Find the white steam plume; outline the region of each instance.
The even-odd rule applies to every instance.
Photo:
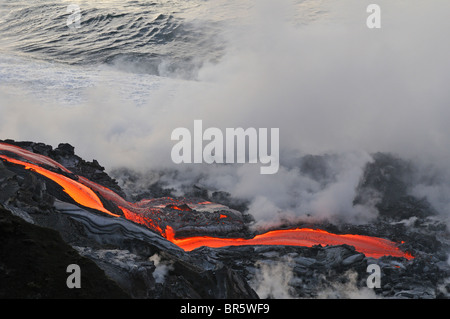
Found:
[[[306,1],[297,5],[290,1],[263,1],[248,7],[247,19],[233,19],[223,32],[227,47],[226,55],[217,63],[204,66],[198,73],[197,81],[184,81],[126,74],[106,69],[80,70],[69,67],[59,69],[43,63],[38,74],[32,66],[26,72],[37,76],[31,87],[26,87],[20,76],[14,77],[18,69],[3,63],[2,78],[11,79],[3,84],[0,93],[0,137],[39,141],[56,145],[61,142],[72,143],[80,155],[87,159],[95,158],[109,169],[121,166],[144,170],[175,167],[170,161],[171,131],[178,127],[191,128],[195,119],[202,119],[205,127],[280,127],[281,161],[286,164],[293,160],[288,154],[322,154],[327,152],[342,154],[335,170],[336,178],[325,186],[303,174],[293,165],[282,166],[276,176],[259,176],[259,166],[220,166],[198,165],[177,166],[179,183],[201,175],[204,183],[252,200],[250,208],[259,221],[268,222],[310,214],[316,217],[367,221],[377,215],[373,205],[377,199],[365,206],[353,206],[355,190],[365,164],[371,161],[369,153],[378,151],[393,152],[405,157],[432,164],[447,173],[450,151],[447,144],[450,134],[449,117],[450,43],[444,30],[450,30],[448,15],[450,4],[447,0],[421,1],[377,1],[382,10],[382,29],[370,31],[365,24],[367,3],[359,1]],[[425,195],[443,210],[448,210],[448,200],[442,196],[450,184],[447,179],[436,186],[424,184],[413,191]],[[79,104],[62,107],[59,101],[81,96]],[[210,13],[224,8],[214,6]],[[233,5],[228,2],[227,7],[232,12]],[[62,72],[65,82],[59,82]],[[140,96],[138,104],[134,98]]]
[[[275,262],[257,262],[255,265],[257,270],[253,279],[250,283],[251,286],[262,300],[268,298],[275,299],[290,299],[294,298],[293,291],[291,285],[295,279],[292,268],[289,264],[289,259],[284,259],[286,260]]]

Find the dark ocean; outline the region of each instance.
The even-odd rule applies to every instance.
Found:
[[[1,52],[13,52],[22,56],[52,62],[74,65],[119,64],[134,72],[161,75],[176,75],[183,78],[195,78],[195,72],[203,63],[217,61],[223,52],[223,43],[220,39],[221,22],[211,18],[202,12],[201,8],[203,1],[85,1],[74,2],[37,0],[39,1],[3,1],[1,16],[0,35],[3,41]]]

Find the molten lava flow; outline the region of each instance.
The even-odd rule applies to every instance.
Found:
[[[27,160],[38,165],[45,165],[58,169],[60,169],[65,172],[70,173],[70,171],[68,170],[63,166],[57,162],[45,156],[28,151],[17,146],[12,145],[3,143],[0,143],[0,150],[7,151],[14,153]]]
[[[204,246],[215,248],[229,246],[256,245],[285,245],[311,247],[315,245],[347,245],[354,246],[356,250],[370,257],[378,258],[387,255],[410,259],[414,258],[411,254],[401,251],[396,243],[381,238],[347,234],[343,235],[333,234],[322,230],[312,229],[302,229],[276,230],[258,235],[251,239],[237,238],[222,238],[202,236],[183,238],[176,238],[173,229],[169,226],[163,227],[158,213],[164,208],[169,208],[180,211],[193,211],[187,204],[172,198],[152,199],[143,200],[137,203],[130,203],[111,190],[88,179],[77,175],[77,181],[66,176],[39,166],[43,165],[62,172],[72,174],[69,170],[50,158],[8,144],[0,143],[0,150],[12,153],[27,161],[23,161],[0,154],[0,158],[13,164],[22,166],[26,169],[37,173],[59,184],[68,195],[76,202],[81,205],[115,217],[121,217],[105,208],[98,195],[114,204],[122,211],[125,218],[160,233],[164,237],[184,250],[189,251]],[[204,201],[196,205],[213,205],[214,203]],[[227,215],[220,214],[220,219],[227,218]]]
[[[14,164],[21,165],[28,170],[34,171],[54,181],[61,186],[66,193],[75,201],[81,205],[90,208],[106,213],[115,217],[119,217],[119,215],[114,214],[104,208],[102,203],[98,197],[91,189],[84,185],[63,175],[56,173],[40,167],[36,165],[17,160],[1,155],[0,154],[0,158],[4,159]]]
[[[258,235],[251,239],[235,238],[223,238],[203,236],[182,238],[175,238],[174,230],[169,226],[167,226],[165,235],[168,240],[180,247],[186,251],[190,251],[203,246],[215,248],[230,246],[259,245],[275,245],[296,246],[311,247],[315,245],[347,245],[354,246],[356,250],[364,254],[369,257],[378,258],[388,255],[395,257],[403,257],[409,259],[413,258],[411,255],[400,250],[395,243],[385,239],[360,235],[342,235],[334,234],[321,230],[304,228],[300,229],[276,230]]]
[[[167,205],[166,208],[168,208],[181,211],[192,211],[192,209],[188,206],[186,204],[182,205],[176,205],[170,204],[172,205]]]

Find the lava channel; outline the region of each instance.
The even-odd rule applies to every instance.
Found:
[[[361,235],[345,234],[335,234],[322,230],[318,229],[300,228],[292,229],[274,230],[261,234],[249,239],[239,238],[224,238],[204,236],[200,236],[181,238],[176,238],[173,229],[169,226],[166,227],[165,238],[180,247],[187,252],[203,246],[214,248],[233,246],[262,245],[274,245],[293,246],[312,247],[316,245],[347,245],[355,247],[355,250],[362,253],[368,257],[376,258],[377,259],[384,256],[403,257],[407,259],[415,258],[412,255],[399,249],[398,244],[389,240],[381,238]]]
[[[51,171],[40,166],[45,165],[67,173],[72,173],[60,164],[49,158],[8,144],[0,143],[0,151],[6,151],[14,153],[25,160],[33,162],[34,164],[9,157],[1,154],[0,158],[12,164],[23,166],[27,170],[33,171],[59,184],[68,195],[78,204],[118,218],[123,217],[113,213],[106,209],[96,192],[100,194],[105,198],[115,203],[122,211],[125,218],[145,226],[158,232],[168,240],[186,251],[190,251],[203,246],[214,248],[233,246],[258,245],[278,245],[311,247],[317,245],[349,245],[355,247],[356,251],[360,252],[368,257],[379,258],[383,256],[403,257],[407,259],[415,258],[410,254],[402,251],[396,243],[383,238],[349,234],[334,234],[323,230],[303,228],[292,229],[274,230],[261,234],[249,239],[239,238],[224,238],[204,236],[198,236],[183,238],[176,238],[173,229],[169,226],[163,229],[149,217],[143,215],[144,210],[137,204],[128,202],[111,190],[87,179],[78,175],[78,181],[61,174]],[[187,210],[186,208],[174,205],[174,209]]]

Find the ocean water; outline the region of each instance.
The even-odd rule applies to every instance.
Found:
[[[251,12],[258,1],[206,1],[202,0],[174,1],[85,1],[17,1],[1,0],[0,5],[0,83],[2,88],[10,93],[24,94],[43,103],[63,105],[75,105],[86,102],[85,95],[87,89],[115,85],[126,101],[139,105],[145,104],[150,93],[164,82],[177,86],[176,80],[197,81],[203,66],[218,64],[229,49],[228,41],[238,33],[234,26],[251,25]],[[295,6],[303,6],[311,1],[296,0],[292,2]],[[314,15],[316,11],[307,9],[309,15]]]
[[[189,18],[189,13],[201,5],[202,1],[81,1],[77,2],[61,1],[38,1],[33,2],[21,1],[4,1],[0,31],[3,41],[2,51],[19,53],[24,56],[39,59],[44,61],[78,65],[114,64],[119,61],[129,65],[134,72],[160,75],[164,73],[178,72],[186,77],[190,77],[194,69],[199,67],[203,62],[216,59],[220,56],[221,44],[217,37],[218,22],[192,13],[193,18]],[[164,60],[165,72],[161,66]]]
[[[224,43],[220,39],[221,17],[210,19],[202,6],[203,1],[53,1],[40,0],[36,1],[2,1],[0,9],[0,82],[3,89],[20,95],[24,92],[32,100],[36,99],[42,103],[53,103],[61,105],[75,105],[85,102],[85,89],[94,88],[100,83],[104,86],[121,83],[121,95],[127,100],[138,104],[142,103],[151,91],[162,81],[159,77],[189,80],[195,80],[198,71],[204,63],[215,63],[223,53]]]

